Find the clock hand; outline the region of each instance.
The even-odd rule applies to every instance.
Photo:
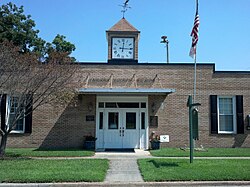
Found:
[[[123,42],[122,53],[124,49],[124,40]]]

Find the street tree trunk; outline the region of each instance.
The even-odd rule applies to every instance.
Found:
[[[9,135],[5,134],[1,136],[0,152],[0,157],[3,157],[5,155],[5,151],[7,142],[7,138],[8,136]]]

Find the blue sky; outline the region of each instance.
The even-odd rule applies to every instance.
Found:
[[[65,35],[67,40],[75,44],[77,50],[71,55],[81,62],[100,62],[107,61],[107,48],[106,31],[122,18],[121,8],[120,6],[125,0],[20,0],[12,0],[13,3],[24,6],[25,14],[30,14],[36,23],[36,28],[40,30],[39,36],[46,40],[51,42],[57,34]],[[214,62],[216,65],[216,70],[235,70],[250,71],[250,0],[199,0],[200,30],[197,51],[197,62]],[[195,10],[195,0],[130,0],[129,4],[132,8],[126,12],[125,17],[134,27],[141,31],[139,46],[139,62],[166,62],[166,50],[160,42],[162,35],[167,35],[169,42],[170,63],[175,62],[192,62],[193,60],[188,56],[191,43],[190,33],[193,25]],[[4,0],[0,0],[0,4],[4,4],[11,1]]]

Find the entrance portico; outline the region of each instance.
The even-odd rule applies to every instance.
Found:
[[[165,95],[165,96],[176,91],[174,89],[150,88],[83,88],[79,89],[79,93],[84,94],[96,95],[96,121],[95,119],[96,128],[95,132],[97,140],[96,143],[96,149],[123,149],[127,148],[140,149],[148,149],[149,145],[148,141],[149,135],[149,121],[148,123],[149,116],[149,112],[148,95],[155,95],[157,98],[157,95]]]

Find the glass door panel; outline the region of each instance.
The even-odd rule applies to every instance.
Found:
[[[108,115],[108,129],[118,129],[119,117],[119,113],[117,112],[109,112]]]
[[[136,113],[134,112],[126,112],[126,129],[136,129]]]

